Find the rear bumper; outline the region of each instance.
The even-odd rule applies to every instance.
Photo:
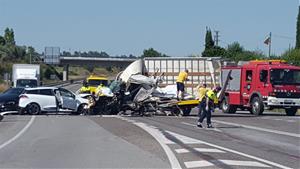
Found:
[[[264,100],[265,105],[272,107],[300,107],[300,97],[299,99],[291,98],[280,98],[272,97],[268,97],[268,98],[265,102]]]

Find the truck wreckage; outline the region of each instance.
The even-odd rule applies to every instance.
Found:
[[[182,116],[189,115],[192,108],[198,106],[199,102],[195,97],[187,93],[185,93],[183,101],[178,101],[176,96],[177,90],[176,85],[169,85],[162,88],[158,86],[163,82],[163,73],[157,73],[150,76],[144,64],[144,60],[137,60],[127,67],[124,71],[120,72],[112,83],[107,87],[102,87],[99,93],[92,99],[90,97],[90,102],[88,114],[92,114],[111,115],[120,114],[144,116],[145,115],[149,116],[154,115],[169,115]]]

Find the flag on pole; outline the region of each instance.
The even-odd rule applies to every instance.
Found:
[[[268,45],[272,42],[271,41],[270,35],[266,40],[265,38],[264,44]]]

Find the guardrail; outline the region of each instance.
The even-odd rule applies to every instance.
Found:
[[[43,86],[49,87],[54,86],[59,87],[63,87],[71,84],[75,84],[82,83],[82,81],[85,79],[70,79],[72,80],[64,81],[55,82],[51,83],[43,84]]]

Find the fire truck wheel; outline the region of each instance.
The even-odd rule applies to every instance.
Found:
[[[257,116],[259,115],[263,115],[262,114],[264,110],[264,106],[263,103],[259,97],[254,97],[251,101],[251,103],[252,113]]]
[[[286,108],[285,111],[287,116],[295,116],[295,115],[297,112],[297,108],[292,107],[290,108]]]
[[[233,114],[236,113],[237,107],[232,105],[228,104],[228,97],[226,97],[222,100],[221,104],[221,108],[223,113],[229,114]]]

